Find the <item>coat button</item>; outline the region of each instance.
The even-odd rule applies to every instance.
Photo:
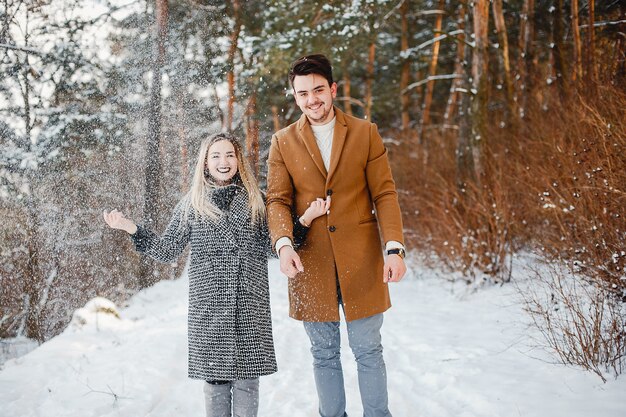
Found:
[[[328,189],[326,192],[327,196],[331,196],[333,194],[333,190],[332,189]]]
[[[334,232],[336,229],[336,227],[334,226],[330,226],[329,229],[330,232]]]

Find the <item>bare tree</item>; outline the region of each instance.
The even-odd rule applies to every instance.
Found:
[[[456,45],[457,51],[455,62],[454,73],[457,77],[453,79],[450,90],[446,107],[444,114],[444,126],[450,124],[454,116],[460,90],[463,83],[465,68],[464,70],[465,51],[466,47],[465,42],[465,36],[466,2],[462,1],[458,4],[457,26],[462,33],[458,36]]]
[[[552,12],[553,21],[552,30],[553,45],[552,48],[552,54],[554,65],[554,74],[556,78],[556,83],[560,96],[563,97],[567,92],[567,83],[565,63],[563,39],[563,0],[555,0],[554,8]]]
[[[246,110],[246,152],[255,176],[258,177],[259,171],[259,127],[256,113],[257,111],[257,92],[255,87],[250,94]]]
[[[519,42],[519,50],[521,51],[518,62],[519,79],[521,84],[519,88],[520,95],[518,95],[521,107],[521,116],[524,117],[524,113],[528,97],[532,89],[532,78],[531,73],[534,57],[534,52],[532,42],[534,38],[534,9],[535,5],[534,0],[524,0],[523,8],[520,19]]]
[[[511,72],[509,46],[507,31],[506,25],[503,12],[503,4],[502,0],[493,0],[492,9],[496,31],[498,35],[499,45],[499,50],[501,55],[504,77],[505,91],[507,107],[507,114],[509,123],[515,123],[517,116],[517,111],[515,102],[513,81],[512,79]]]
[[[488,113],[487,115],[488,91],[489,91],[488,78],[488,33],[489,11],[489,0],[475,0],[473,7],[473,21],[475,46],[472,56],[472,92],[473,94],[471,103],[472,151],[474,167],[477,173],[476,178],[479,182],[484,168],[483,163],[483,150],[487,139],[486,130]]]
[[[432,102],[435,80],[429,80],[426,85],[426,89],[422,109],[422,118],[420,126],[420,131],[419,138],[420,142],[423,141],[423,132],[425,128],[430,122],[430,109]],[[436,76],[440,45],[440,41],[438,40],[433,43],[432,48],[431,58],[428,71],[428,77]],[[439,0],[438,11],[433,31],[435,38],[441,34],[442,23],[444,12],[445,0]]]
[[[365,111],[367,120],[371,120],[371,112],[373,100],[372,83],[373,85],[375,59],[376,45],[374,39],[369,43],[368,50],[368,54],[367,73],[366,77],[365,100]]]
[[[350,75],[346,65],[344,65],[343,77],[343,94],[346,99],[345,100],[344,108],[345,112],[349,115],[353,115],[352,106],[351,99],[350,101],[351,95],[351,80]]]
[[[401,109],[402,129],[404,130],[408,129],[410,120],[409,114],[410,98],[409,93],[405,91],[409,83],[410,62],[408,57],[403,57],[403,60],[400,79],[400,97]],[[400,9],[401,17],[401,54],[408,50],[408,21],[407,17],[408,9],[408,1],[404,1]]]
[[[572,18],[571,27],[573,36],[574,50],[574,61],[573,70],[570,78],[574,81],[582,80],[583,73],[582,66],[582,53],[580,33],[579,22],[579,11],[578,0],[571,0],[571,20]]]
[[[155,4],[156,28],[155,57],[152,70],[152,82],[149,109],[147,151],[145,171],[146,187],[144,197],[144,219],[146,226],[151,227],[157,226],[161,189],[161,184],[162,166],[159,154],[161,127],[161,80],[165,58],[165,43],[167,35],[167,25],[169,12],[167,0],[157,0]],[[153,283],[153,265],[151,261],[144,260],[140,271],[139,284],[142,289]]]
[[[470,67],[463,64],[470,51],[470,46],[465,42],[460,41],[471,37],[471,27],[467,24],[468,14],[466,13],[467,7],[467,2],[463,0],[459,6],[459,16],[458,21],[459,29],[462,29],[464,34],[459,39],[457,56],[458,65],[455,66],[455,73],[463,76],[454,80],[454,101],[459,101],[458,109],[459,131],[457,139],[456,153],[456,183],[459,190],[467,190],[469,182],[475,182],[475,172],[472,151],[471,127],[470,118],[470,96],[469,77]],[[468,195],[464,191],[461,195]],[[454,113],[450,109],[449,114]]]
[[[586,71],[586,79],[588,84],[592,89],[591,85],[598,79],[595,61],[595,0],[589,0],[588,4],[589,8],[589,15],[588,19],[587,36]]]
[[[235,89],[235,68],[234,61],[236,53],[238,49],[237,45],[242,24],[240,14],[240,5],[239,0],[233,0],[232,3],[233,10],[234,26],[230,38],[230,43],[227,60],[228,70],[227,75],[228,91],[227,114],[226,113],[227,119],[225,125],[227,131],[231,131],[234,117]]]

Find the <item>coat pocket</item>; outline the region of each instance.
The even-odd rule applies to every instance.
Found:
[[[241,269],[240,270],[243,275],[241,280],[244,284],[244,291],[253,296],[253,298],[262,300],[266,299],[269,300],[269,287],[267,269],[267,258],[263,256],[249,256],[242,259]]]
[[[375,210],[374,212],[373,204],[369,195],[369,193],[362,193],[356,196],[356,204],[359,216],[359,224],[367,223],[376,221]]]
[[[190,265],[189,270],[189,304],[193,307],[201,307],[211,305],[218,291],[218,286],[214,276],[216,272],[213,263],[209,260],[202,263],[194,265]]]

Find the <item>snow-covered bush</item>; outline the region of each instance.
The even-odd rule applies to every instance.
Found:
[[[605,381],[609,372],[616,377],[626,369],[626,304],[622,303],[613,293],[584,277],[568,269],[562,263],[533,270],[534,277],[520,292],[524,299],[527,312],[543,337],[536,342],[553,354],[562,363],[580,366],[594,372]]]
[[[98,326],[111,320],[116,321],[121,319],[117,306],[111,301],[102,297],[96,297],[87,302],[87,303],[84,307],[76,310],[72,316],[71,325],[76,328],[80,328],[85,326],[94,325]]]

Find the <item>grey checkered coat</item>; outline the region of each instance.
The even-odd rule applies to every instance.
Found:
[[[265,221],[252,226],[247,194],[244,188],[237,185],[230,185],[212,191],[211,198],[225,212],[216,222],[190,213],[188,220],[184,222],[182,201],[175,209],[171,221],[163,235],[159,236],[141,226],[132,237],[138,250],[159,261],[168,262],[175,260],[190,242],[188,335],[189,351],[188,373],[190,378],[209,380],[231,380],[250,379],[277,372],[272,333],[268,281],[267,261],[270,250],[270,242]]]

